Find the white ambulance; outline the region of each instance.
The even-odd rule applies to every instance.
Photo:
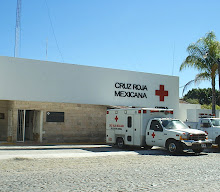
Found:
[[[199,115],[197,119],[198,119],[198,121],[192,122],[188,121],[184,123],[191,128],[192,128],[204,131],[208,136],[209,139],[213,141],[212,142],[213,144],[217,144],[220,151],[220,118],[215,118],[215,115],[207,113],[200,113],[197,115]]]
[[[173,119],[173,110],[171,109],[140,108],[128,108],[124,109],[113,109],[107,110],[106,119],[106,144],[116,144],[119,148],[123,148],[126,146],[138,146],[148,148],[155,146],[163,147],[167,148],[170,153],[178,153],[184,150],[192,149],[194,152],[199,153],[203,151],[203,149],[211,146],[211,141],[207,139],[207,134],[200,130],[195,129],[191,129],[181,121],[177,119]]]

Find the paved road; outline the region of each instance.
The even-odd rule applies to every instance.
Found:
[[[53,145],[49,146],[0,146],[0,159],[26,158],[33,158],[37,159],[48,158],[65,158],[84,157],[105,156],[128,155],[169,155],[167,151],[163,148],[155,147],[151,150],[132,149],[128,149],[122,150],[106,145]],[[217,149],[210,149],[201,154],[206,154],[210,153],[217,152]],[[190,153],[186,153],[182,155],[194,155],[193,151]]]
[[[150,154],[167,154],[167,153],[164,149],[155,147],[154,148],[153,150],[138,150],[130,149],[122,150],[106,145],[56,145],[52,146],[0,146],[0,159],[4,159],[25,158],[33,158],[37,159],[48,158],[64,158],[85,157],[106,156],[127,155],[137,155],[141,154],[145,155]]]
[[[187,153],[177,156],[171,156],[163,148],[153,148],[153,150],[118,150],[106,145],[81,146],[77,145],[61,146],[57,145],[55,146],[9,147],[0,147],[0,191],[8,192],[17,191],[75,191],[79,192],[102,191],[118,191],[122,192],[131,191],[152,191],[159,192],[163,191],[167,192],[178,191],[220,191],[220,154],[215,149],[209,150],[199,155],[192,153]]]

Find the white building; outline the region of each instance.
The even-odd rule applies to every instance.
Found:
[[[158,107],[170,108],[174,109],[174,117],[179,118],[179,78],[175,76],[170,76],[129,71],[86,66],[34,60],[8,57],[0,57],[0,83],[1,87],[0,96],[0,140],[6,140],[16,142],[20,141],[53,142],[104,142],[105,136],[105,115],[107,107],[112,106]]]

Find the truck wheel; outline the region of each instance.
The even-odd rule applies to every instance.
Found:
[[[174,154],[181,153],[183,151],[182,148],[178,142],[174,140],[172,140],[168,141],[168,142],[166,146],[166,147],[169,152],[169,153]]]
[[[193,152],[198,153],[204,152],[203,151],[203,149],[193,149]]]
[[[218,147],[218,151],[220,151],[220,139],[219,137],[217,141]]]
[[[121,149],[125,148],[124,142],[123,138],[117,138],[116,144],[119,149]]]

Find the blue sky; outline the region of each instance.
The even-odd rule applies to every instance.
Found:
[[[214,31],[219,41],[220,39],[220,1],[216,0],[185,0],[183,1],[173,0],[87,0],[22,0],[21,23],[21,36],[19,57],[25,58],[69,63],[134,71],[179,76],[180,82],[180,87],[195,77],[198,72],[188,68],[179,73],[179,68],[187,55],[186,49],[189,44],[196,41],[210,31]],[[16,11],[17,0],[0,0],[0,22],[1,26],[0,35],[0,56],[14,56]],[[211,86],[211,82],[204,82],[195,87],[203,88]],[[47,10],[46,2],[49,8],[49,15]],[[182,96],[182,88],[180,88],[180,96]],[[46,44],[47,46],[47,58],[46,55]]]

